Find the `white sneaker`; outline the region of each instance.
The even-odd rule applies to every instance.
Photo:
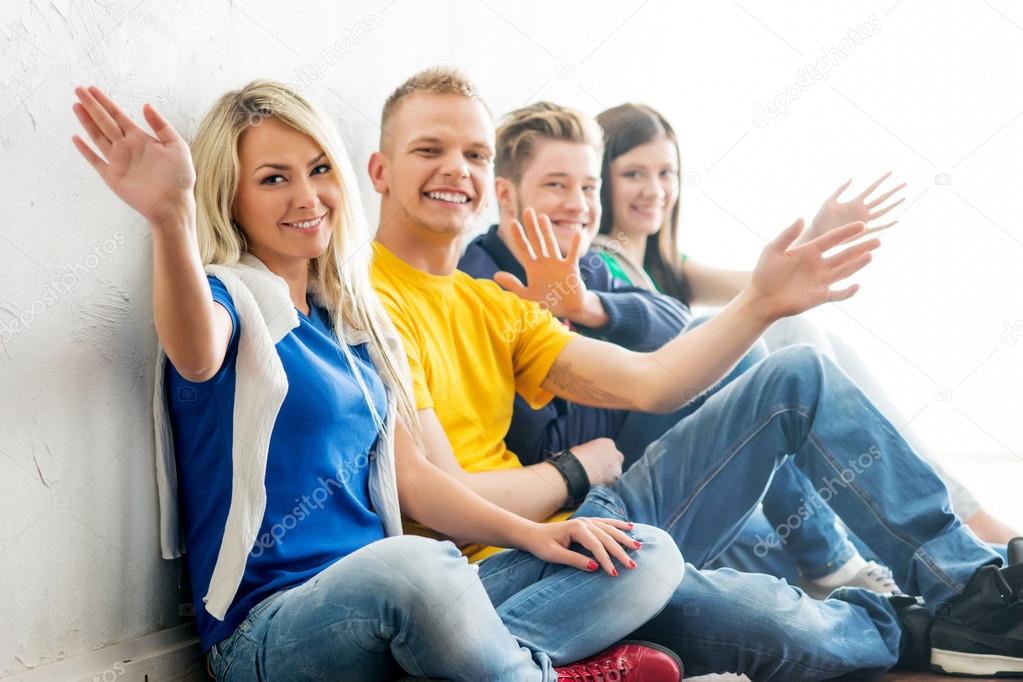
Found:
[[[882,595],[903,594],[893,579],[891,569],[874,561],[867,562],[858,555],[832,573],[817,579],[800,578],[799,585],[810,597],[820,600],[826,599],[838,587],[855,587],[864,588]]]

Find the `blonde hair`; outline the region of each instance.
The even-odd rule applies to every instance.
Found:
[[[496,132],[495,176],[511,179],[516,185],[521,181],[523,167],[535,152],[538,140],[556,140],[588,145],[594,148],[599,156],[603,154],[603,134],[596,121],[576,110],[548,102],[539,102],[510,112],[503,117]]]
[[[319,109],[291,89],[277,82],[256,80],[221,97],[202,120],[191,146],[196,172],[197,235],[203,264],[235,264],[246,250],[245,236],[231,216],[239,180],[239,140],[246,130],[271,116],[312,138],[322,148],[340,186],[340,202],[332,217],[333,229],[326,251],[309,263],[309,285],[326,304],[342,352],[353,371],[379,430],[384,430],[383,420],[376,410],[361,372],[342,330],[342,320],[356,330],[368,332],[369,342],[384,365],[376,368],[386,386],[394,393],[399,416],[421,447],[422,439],[410,386],[411,381],[401,345],[394,333],[384,335],[390,323],[370,282],[369,271],[372,256],[371,237],[358,192],[355,173],[336,129]]]
[[[486,108],[475,85],[462,71],[452,67],[435,66],[423,70],[410,77],[393,91],[385,101],[381,117],[381,135],[380,146],[383,150],[387,136],[387,123],[400,103],[406,98],[417,93],[440,95],[458,95],[478,101]]]

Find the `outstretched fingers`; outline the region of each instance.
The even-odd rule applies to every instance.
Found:
[[[859,284],[854,284],[845,288],[837,290],[829,289],[828,296],[828,302],[838,302],[846,300],[850,298],[858,292],[859,288]]]
[[[544,248],[547,254],[557,259],[561,259],[562,255],[555,235],[553,226],[549,216],[542,213],[539,217],[539,221],[541,229],[541,235],[544,240]]]
[[[505,271],[498,271],[493,275],[492,279],[503,288],[525,299],[528,289],[516,275]]]
[[[518,220],[512,220],[512,238],[510,246],[513,254],[524,267],[529,262],[536,259],[536,254],[533,250],[524,227]]]
[[[862,201],[871,194],[888,178],[892,175],[892,170],[885,173],[873,183],[866,188],[856,199]]]
[[[850,178],[846,182],[839,186],[829,198],[829,201],[837,202],[842,193],[848,189],[854,179]]]
[[[819,250],[820,253],[824,253],[834,247],[858,236],[867,229],[862,221],[857,221],[833,229],[809,242],[806,246],[811,246]]]
[[[99,88],[95,86],[90,86],[88,90],[116,124],[124,135],[134,130],[138,129],[137,125],[121,110],[115,102],[111,99]]]
[[[901,198],[892,204],[870,214],[868,220],[874,220],[883,216],[898,206],[905,201],[905,198]]]
[[[841,266],[831,270],[830,279],[833,283],[846,279],[862,269],[872,261],[872,254],[868,252],[860,255]]]
[[[537,215],[533,209],[527,208],[523,213],[523,226],[525,235],[535,256],[534,260],[540,258],[546,258],[548,254],[541,231],[540,221]]]
[[[908,184],[904,182],[868,203],[864,204],[868,209],[872,209],[882,204],[896,193],[904,189]]]
[[[770,246],[774,249],[780,252],[784,252],[793,244],[803,231],[804,227],[804,222],[801,217],[779,234],[775,239],[770,242]]]
[[[893,226],[900,221],[896,220],[886,224],[878,226],[873,226],[864,232],[864,235],[871,234],[885,230]]]
[[[77,102],[72,106],[73,112],[92,141],[100,151],[105,155],[111,147],[111,141],[98,127],[86,108],[81,103]]]
[[[75,91],[83,108],[104,136],[112,143],[123,138],[124,132],[118,124],[92,93],[91,89],[77,87]]]
[[[834,269],[842,266],[865,253],[868,253],[880,247],[881,241],[875,238],[852,245],[844,249],[840,252],[834,255],[824,259],[823,264],[829,268]]]
[[[75,134],[72,138],[72,142],[81,154],[86,160],[96,171],[101,173],[105,170],[106,162],[100,157],[89,147],[87,143]]]
[[[152,105],[147,103],[143,108],[143,116],[160,142],[167,143],[178,141],[180,137],[177,132],[157,111]]]

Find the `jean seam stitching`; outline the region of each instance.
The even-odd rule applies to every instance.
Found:
[[[855,477],[848,485],[849,489],[857,496],[878,522],[891,536],[913,550],[913,556],[919,556],[922,561],[941,582],[951,589],[957,592],[962,591],[963,587],[937,566],[926,552],[921,553],[922,546],[914,543],[893,529],[888,523],[878,512],[866,493],[856,482]],[[836,474],[840,474],[837,458],[817,439],[811,431],[807,439],[810,444],[820,452]]]
[[[528,561],[535,560],[535,556],[523,550],[511,550],[517,553],[515,558],[506,562],[504,566],[489,573],[484,577],[480,577],[481,582],[485,582],[494,577],[499,576],[507,572]],[[486,559],[479,563],[482,565]]]
[[[741,449],[745,446],[757,435],[778,415],[791,411],[801,411],[799,407],[784,406],[775,409],[775,411],[763,418],[761,422],[752,428],[745,434],[735,441],[732,447],[727,450],[719,465],[705,476],[691,495],[681,503],[666,525],[665,530],[670,533],[674,527],[688,511],[697,498],[705,489],[735,457]]]

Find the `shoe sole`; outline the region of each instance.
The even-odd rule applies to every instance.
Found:
[[[932,670],[947,674],[968,677],[994,677],[1017,678],[1023,677],[1023,659],[1004,656],[985,654],[974,654],[956,651],[932,648],[930,662]]]
[[[681,682],[684,677],[684,666],[678,654],[672,650],[658,644],[643,640],[622,640],[620,644],[632,644],[639,645],[653,649],[665,654],[675,661],[679,670],[679,677],[678,682]]]

